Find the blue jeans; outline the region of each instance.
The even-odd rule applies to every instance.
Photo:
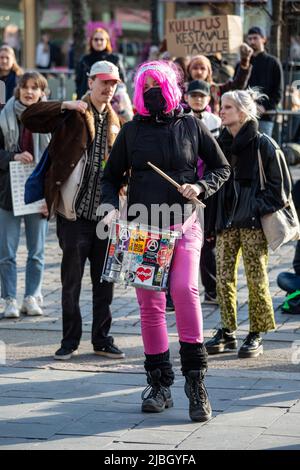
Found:
[[[277,283],[280,288],[285,291],[289,294],[295,292],[296,290],[300,290],[300,275],[298,275],[294,273],[287,272],[283,272],[278,275],[277,279]]]
[[[12,211],[7,211],[0,208],[0,265],[1,293],[3,298],[16,298],[17,294],[17,273],[16,256],[20,238],[21,220],[22,216],[14,216]],[[31,214],[23,216],[25,226],[26,242],[28,253],[26,268],[25,296],[36,296],[41,295],[41,289],[44,267],[44,248],[48,224],[46,219],[42,218],[40,214]]]
[[[260,120],[259,123],[259,131],[262,133],[264,133],[269,136],[272,137],[273,130],[274,126],[274,122],[270,121],[264,121]]]

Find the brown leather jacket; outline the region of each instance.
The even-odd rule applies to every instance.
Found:
[[[95,129],[93,112],[91,108],[90,98],[87,96],[84,100],[88,102],[88,109],[84,115],[76,111],[61,111],[61,102],[56,101],[40,102],[31,106],[22,114],[21,119],[25,126],[33,132],[44,133],[52,133],[52,138],[49,147],[49,156],[51,160],[51,164],[49,169],[46,174],[45,183],[45,197],[50,215],[56,210],[59,205],[60,199],[60,190],[62,186],[70,177],[76,166],[84,154],[89,144],[94,140],[95,134]],[[108,124],[107,147],[105,156],[106,161],[121,126],[120,121],[118,117],[110,105],[107,105],[108,115]]]

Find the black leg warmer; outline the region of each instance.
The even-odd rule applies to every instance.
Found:
[[[180,342],[181,347],[180,349],[181,363],[182,367],[181,369],[183,375],[192,370],[197,371],[195,370],[206,372],[208,366],[207,357],[207,352],[204,343],[192,343]]]
[[[161,372],[161,377],[160,381],[162,385],[168,387],[172,385],[174,381],[175,376],[170,361],[169,349],[166,352],[159,354],[152,355],[146,354],[145,355],[146,358],[144,364],[145,369],[148,373],[159,368]]]

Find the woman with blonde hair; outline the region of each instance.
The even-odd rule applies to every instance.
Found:
[[[261,217],[274,212],[284,207],[291,191],[291,182],[287,167],[277,143],[264,134],[260,134],[258,130],[259,103],[264,96],[253,90],[236,90],[225,93],[222,97],[221,118],[224,128],[218,140],[220,146],[232,167],[232,174],[217,194],[215,202],[215,210],[211,211],[209,233],[216,234],[217,284],[217,294],[220,307],[222,324],[212,339],[205,344],[209,355],[237,350],[237,339],[235,333],[237,326],[237,272],[240,256],[242,253],[249,293],[248,303],[250,330],[238,352],[239,358],[249,358],[256,357],[263,353],[261,333],[275,328],[274,312],[270,293],[267,269],[268,257],[268,247],[261,223]],[[266,178],[266,190],[261,190],[259,172],[259,151]]]
[[[211,62],[205,55],[199,55],[192,57],[188,65],[187,71],[188,73],[188,81],[201,80],[208,82],[211,86],[211,100],[210,105],[213,113],[219,114],[220,108],[220,103],[221,95],[229,90],[240,89],[244,89],[247,85],[251,73],[252,67],[250,64],[250,59],[253,52],[251,48],[246,44],[241,44],[240,51],[241,60],[234,79],[230,79],[224,83],[213,83],[213,72]]]
[[[88,90],[87,74],[95,62],[102,61],[109,61],[118,67],[121,80],[125,82],[126,78],[124,66],[119,56],[119,55],[112,53],[112,47],[110,37],[107,31],[102,28],[95,28],[93,31],[89,39],[89,53],[83,56],[77,66],[76,71],[76,88],[77,98],[80,99]]]
[[[13,48],[7,45],[2,45],[0,48],[0,80],[5,83],[6,93],[6,101],[8,101],[13,95],[14,90],[17,84],[18,77],[23,74],[23,70],[21,68],[17,63],[16,57]]]

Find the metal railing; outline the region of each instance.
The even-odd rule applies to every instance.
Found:
[[[280,109],[273,111],[267,111],[264,113],[271,116],[275,116],[275,121],[278,127],[278,138],[276,139],[280,145],[287,142],[291,142],[297,129],[293,129],[293,126],[297,127],[297,124],[300,125],[300,110],[297,111]],[[295,121],[293,121],[293,117],[297,118],[296,121],[296,125],[295,125]]]
[[[75,70],[66,68],[59,67],[61,68],[37,69],[39,68],[33,69],[36,71],[46,76],[48,83],[48,87],[50,91],[50,99],[56,99],[61,101],[65,100],[69,100],[73,99],[76,92],[75,81]]]

